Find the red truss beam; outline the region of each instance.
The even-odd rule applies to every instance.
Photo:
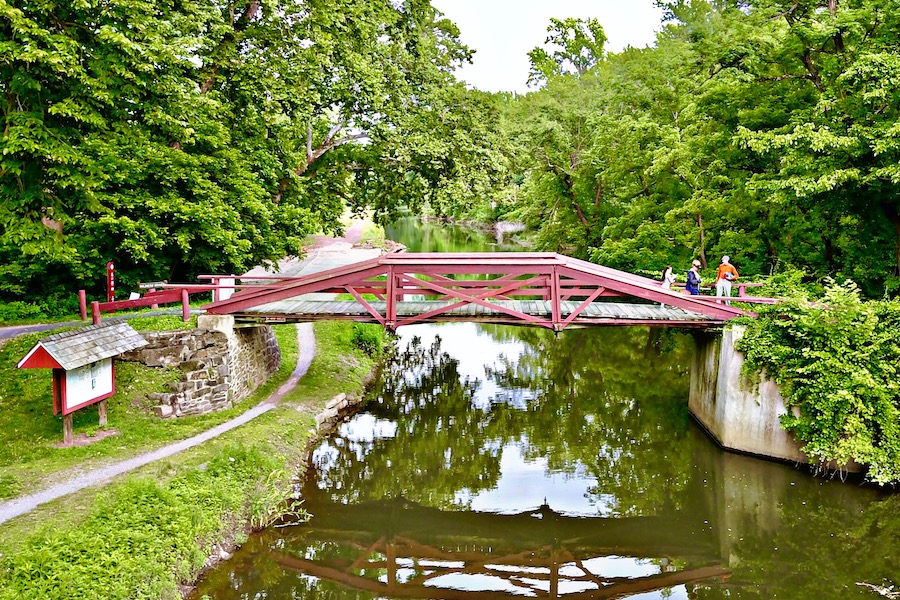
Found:
[[[630,297],[683,309],[709,317],[709,322],[693,323],[698,326],[711,325],[748,313],[741,309],[716,302],[708,297],[688,296],[662,288],[658,282],[644,277],[552,253],[396,253],[299,278],[273,278],[260,287],[246,286],[227,300],[212,303],[204,307],[211,314],[246,314],[256,308],[310,293],[348,293],[379,323],[390,328],[419,322],[443,315],[445,319],[459,320],[466,317],[447,314],[456,309],[471,304],[484,307],[498,315],[498,321],[522,322],[560,330],[572,324],[638,323],[635,319],[619,318],[589,321],[579,319],[591,303],[601,297]],[[412,316],[398,318],[398,303],[422,295],[449,301],[447,305]],[[536,298],[551,302],[550,320],[498,304],[495,300],[509,300],[517,298]],[[386,303],[385,314],[381,314],[364,296],[373,295]],[[582,300],[576,310],[563,314],[562,301]],[[267,307],[262,312],[273,317],[278,315]],[[468,276],[486,275],[494,278],[478,279]],[[680,319],[670,323],[680,325],[688,322]],[[775,299],[758,299],[769,303]]]
[[[472,303],[512,316],[525,321],[544,326],[552,326],[552,323],[534,316],[486,301],[486,298],[501,296],[509,291],[532,285],[541,280],[537,277],[526,280],[514,280],[509,284],[499,289],[486,291],[476,296],[431,282],[419,279],[408,274],[404,276],[406,281],[414,282],[433,290],[447,297],[457,298],[461,301],[443,307],[437,308],[412,318],[408,318],[396,323],[395,326],[406,325],[429,318]]]

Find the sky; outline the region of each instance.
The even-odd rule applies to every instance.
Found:
[[[432,0],[432,4],[459,27],[461,41],[476,51],[472,65],[465,65],[455,73],[471,87],[490,92],[505,91],[528,92],[526,84],[529,68],[527,53],[534,47],[543,45],[551,18],[596,18],[603,27],[608,39],[606,51],[617,52],[629,46],[640,48],[655,44],[655,34],[660,28],[662,14],[652,0]]]

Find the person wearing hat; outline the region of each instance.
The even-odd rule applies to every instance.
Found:
[[[701,265],[700,260],[693,260],[691,269],[688,271],[687,276],[686,291],[692,295],[699,295],[699,287],[701,282],[701,278],[699,274],[699,269]]]
[[[731,266],[729,256],[726,255],[722,257],[722,262],[718,267],[716,279],[716,297],[731,297],[732,281],[738,278],[738,273],[732,264]],[[730,301],[725,300],[726,305],[730,305]]]

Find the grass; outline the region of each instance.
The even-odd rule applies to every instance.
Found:
[[[360,245],[365,245],[367,244],[375,247],[386,248],[387,244],[387,238],[383,227],[371,221],[367,220],[361,233],[360,240]]]
[[[26,493],[53,482],[57,473],[69,477],[74,471],[133,456],[176,440],[187,438],[236,416],[268,395],[289,377],[296,363],[297,343],[295,327],[279,326],[274,329],[283,354],[282,366],[270,380],[233,408],[217,413],[163,420],[151,415],[146,400],[146,393],[166,390],[166,383],[180,379],[180,373],[175,369],[150,368],[136,363],[116,362],[116,393],[108,402],[108,428],[117,429],[118,434],[82,447],[57,448],[56,444],[62,441],[62,416],[52,414],[52,385],[50,371],[46,369],[16,369],[16,364],[40,338],[50,334],[46,332],[13,339],[0,347],[0,499]],[[138,330],[159,330],[189,327],[196,322],[184,324],[179,317],[164,316],[132,319],[128,322]],[[73,413],[74,433],[92,434],[98,430],[98,408],[91,406]]]
[[[321,323],[316,326],[317,354],[307,375],[279,406],[246,424],[196,448],[145,467],[101,490],[88,489],[43,506],[0,527],[0,600],[75,597],[82,598],[179,599],[181,586],[193,581],[215,549],[243,538],[248,529],[262,526],[283,512],[308,441],[313,437],[314,416],[337,392],[359,395],[375,361],[354,345],[354,329],[350,323]]]

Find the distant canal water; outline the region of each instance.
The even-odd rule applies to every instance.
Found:
[[[558,334],[537,329],[469,324],[443,324],[400,328],[395,359],[368,391],[364,408],[314,451],[302,494],[311,522],[261,531],[202,580],[192,598],[311,599],[437,598],[482,600],[518,597],[588,599],[805,599],[884,598],[891,584],[900,584],[900,498],[868,487],[813,476],[790,467],[721,451],[691,419],[686,408],[693,341],[687,333],[641,328],[581,329]],[[497,242],[470,230],[402,222],[388,233],[414,251],[489,251]]]

